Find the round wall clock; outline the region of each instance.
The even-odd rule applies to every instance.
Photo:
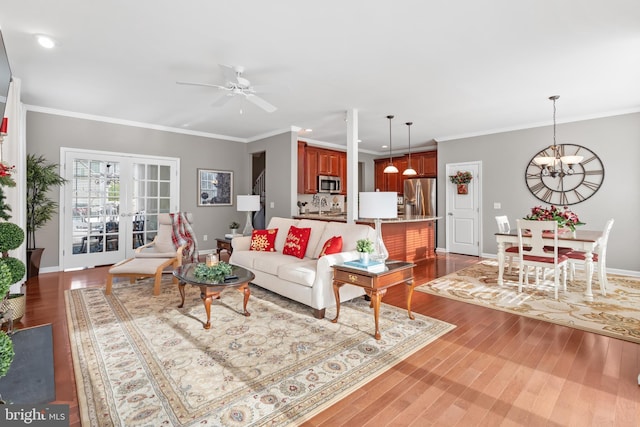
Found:
[[[568,144],[560,144],[541,151],[532,158],[527,166],[525,173],[525,181],[531,193],[540,200],[547,203],[560,206],[577,204],[594,195],[602,185],[604,177],[604,167],[601,160],[594,152],[580,145]],[[574,164],[568,164],[560,160],[561,156],[571,160],[571,156],[582,156],[581,162]],[[549,164],[537,164],[535,158],[556,158]]]

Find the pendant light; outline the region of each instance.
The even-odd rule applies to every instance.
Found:
[[[562,177],[566,175],[570,175],[574,173],[573,166],[582,162],[584,156],[574,155],[562,155],[561,151],[561,147],[556,144],[556,101],[560,96],[556,95],[549,97],[549,100],[553,101],[553,143],[549,148],[551,151],[552,156],[542,156],[534,158],[533,161],[538,165],[542,167],[541,172],[543,176],[550,176],[554,178],[558,176]],[[562,166],[564,163],[568,166],[566,169]]]
[[[417,172],[412,168],[411,161],[411,153],[410,132],[410,128],[413,123],[412,122],[408,122],[404,124],[406,124],[408,128],[408,138],[409,148],[408,161],[408,165],[407,169],[404,170],[403,175],[408,176],[413,176],[417,175]]]
[[[389,115],[388,114],[387,119],[389,119],[389,135],[390,133],[389,141],[390,139],[389,146],[389,164],[383,171],[383,173],[397,173],[399,172],[397,168],[393,165],[392,160],[392,148],[391,127],[391,121],[394,117],[393,115]]]

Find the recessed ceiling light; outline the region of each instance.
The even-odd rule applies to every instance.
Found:
[[[310,128],[308,128],[304,130],[306,131],[304,132],[311,132],[314,130]]]
[[[388,148],[388,145],[382,145],[381,148]]]
[[[39,44],[43,47],[49,49],[53,48],[56,44],[54,40],[50,37],[45,35],[40,34],[35,36]]]

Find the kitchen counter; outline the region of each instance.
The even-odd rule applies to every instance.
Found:
[[[292,216],[295,219],[306,219],[330,221],[346,222],[346,214],[328,214],[309,213],[305,214]],[[432,217],[416,215],[405,217],[401,215],[397,218],[387,219],[382,219],[380,223],[403,223],[414,222],[433,221],[441,219],[443,217]],[[354,222],[359,223],[374,224],[374,219],[366,218],[359,218]]]
[[[408,217],[400,216],[398,218],[381,220],[383,240],[388,251],[390,259],[411,262],[416,262],[435,258],[435,221],[443,218],[413,215]],[[293,216],[294,219],[303,219],[346,222],[346,214],[330,214],[309,213],[307,214]],[[354,222],[361,224],[368,224],[374,228],[374,219],[362,218]]]

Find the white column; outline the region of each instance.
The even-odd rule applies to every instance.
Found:
[[[358,129],[358,109],[352,108],[346,111],[347,133],[347,219],[347,223],[353,223],[358,217]]]

